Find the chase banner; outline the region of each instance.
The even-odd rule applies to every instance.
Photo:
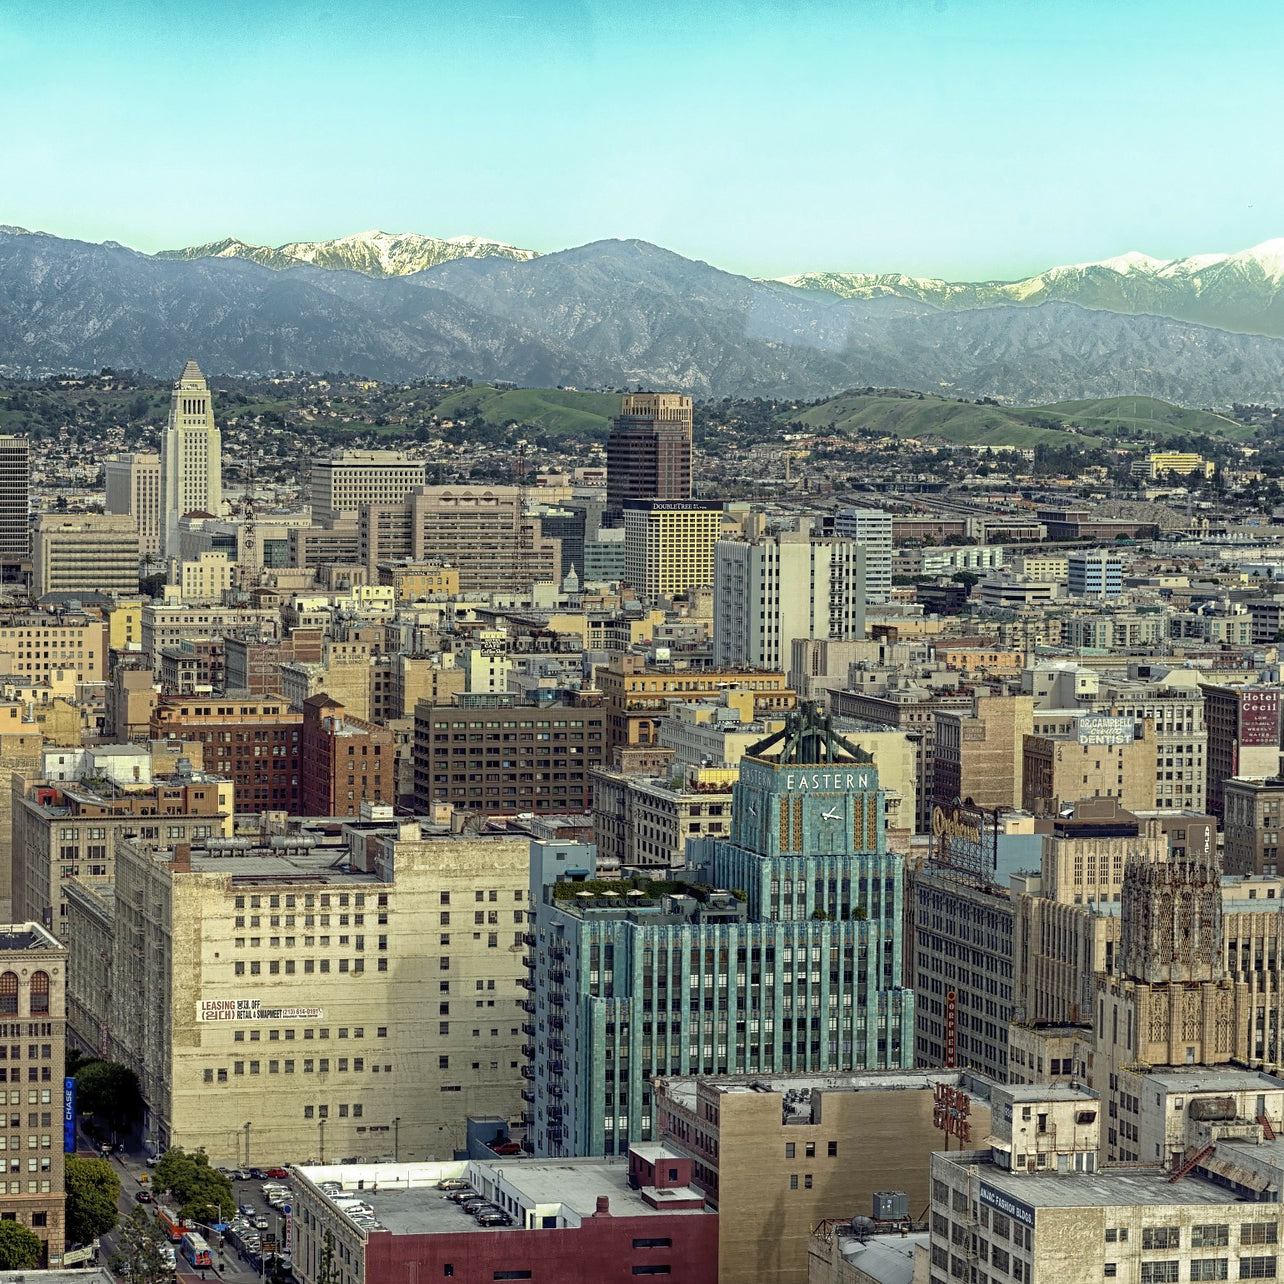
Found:
[[[76,1081],[74,1077],[65,1077],[64,1082],[64,1135],[63,1140],[65,1153],[74,1154],[76,1150]]]

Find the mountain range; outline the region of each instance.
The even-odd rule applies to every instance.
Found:
[[[457,258],[497,256],[522,260],[535,258],[537,253],[480,237],[464,236],[442,239],[411,233],[392,234],[375,230],[320,242],[293,242],[275,247],[259,246],[228,238],[209,244],[159,252],[156,257],[186,260],[215,257],[248,259],[271,269],[282,270],[307,264],[334,270],[350,270],[374,277],[409,275]]]
[[[852,386],[898,387],[1031,404],[1143,392],[1188,406],[1284,401],[1284,314],[1280,291],[1281,243],[1235,255],[1166,264],[1137,257],[1043,273],[1039,287],[926,283],[910,278],[825,274],[765,282],[731,274],[640,241],[603,241],[542,256],[489,241],[364,234],[332,242],[299,242],[271,249],[230,241],[157,255],[0,227],[0,373],[27,374],[117,366],[167,374],[194,356],[207,371],[225,373],[337,369],[388,379],[462,375],[534,386],[618,387],[640,383],[708,396],[822,397]]]

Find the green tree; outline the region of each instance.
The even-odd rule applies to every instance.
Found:
[[[2,1220],[0,1224],[0,1269],[9,1270],[31,1269],[40,1266],[43,1256],[43,1244],[37,1235],[28,1228],[15,1220]]]
[[[211,1166],[203,1148],[190,1153],[178,1147],[169,1150],[160,1158],[155,1170],[155,1185],[170,1192],[181,1216],[204,1222],[208,1221],[212,1210],[217,1209],[221,1218],[228,1219],[235,1213],[235,1202],[230,1180]]]
[[[65,1162],[66,1212],[66,1233],[69,1243],[84,1244],[114,1228],[118,1219],[117,1203],[120,1191],[119,1177],[110,1162],[100,1159],[68,1155]]]
[[[127,1275],[132,1284],[169,1284],[173,1274],[162,1252],[161,1234],[154,1220],[140,1207],[135,1207],[122,1224],[116,1250],[109,1264],[117,1276]]]
[[[93,1115],[101,1131],[128,1134],[142,1120],[143,1102],[138,1080],[133,1071],[118,1063],[103,1061],[92,1061],[83,1065],[75,1075],[79,1107],[83,1113]]]

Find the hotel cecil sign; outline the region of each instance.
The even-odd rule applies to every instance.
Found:
[[[324,1018],[324,1009],[319,1007],[275,1007],[263,1006],[260,999],[212,999],[197,1001],[197,1020],[202,1023],[228,1021],[232,1022],[316,1020]]]

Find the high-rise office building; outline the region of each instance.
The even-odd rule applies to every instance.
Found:
[[[873,761],[809,707],[741,758],[729,839],[699,838],[687,850],[698,876],[682,888],[656,895],[635,885],[591,886],[562,881],[544,887],[532,944],[534,1010],[529,1048],[534,1083],[531,1140],[540,1155],[626,1154],[630,1145],[659,1136],[652,1082],[661,1076],[771,1074],[792,1071],[823,1075],[863,1068],[908,1068],[913,1062],[913,993],[903,986],[904,858],[886,848],[884,798]]]
[[[625,536],[625,579],[643,598],[651,601],[687,592],[694,587],[711,585],[713,581],[713,552],[721,530],[723,505],[717,502],[689,500],[631,499],[625,502],[623,517]]]
[[[138,529],[139,547],[142,557],[160,553],[162,532],[161,503],[161,462],[159,454],[152,451],[108,456],[104,466],[106,499],[105,511],[110,514],[127,515],[134,518]]]
[[[607,445],[607,509],[618,514],[629,499],[689,499],[692,494],[692,446],[693,414],[691,397],[679,394],[638,393],[624,396],[620,415],[614,419]]]
[[[51,595],[137,595],[139,588],[139,539],[134,519],[128,516],[90,513],[71,515],[42,514],[36,523],[33,565],[33,594],[39,598]]]
[[[1246,684],[1201,684],[1207,733],[1206,798],[1208,811],[1220,819],[1224,816],[1224,782],[1231,777],[1266,779],[1278,776],[1280,767],[1281,688]]]
[[[881,510],[868,508],[839,508],[834,517],[833,532],[838,536],[855,540],[865,551],[866,600],[870,603],[883,604],[891,601],[893,548],[892,515]]]
[[[1071,597],[1119,597],[1123,591],[1123,561],[1118,555],[1099,550],[1076,550],[1067,555],[1067,591]]]
[[[162,463],[161,508],[163,516],[163,551],[168,555],[181,555],[179,519],[188,513],[203,512],[217,517],[222,506],[221,434],[214,421],[211,394],[206,380],[195,361],[188,361],[173,390],[167,427],[163,436],[161,456]]]
[[[31,543],[30,508],[31,466],[30,439],[23,436],[0,436],[0,563],[14,563],[24,561],[30,557]]]
[[[748,665],[774,669],[790,667],[793,640],[814,638],[852,640],[864,635],[865,584],[863,551],[853,540],[815,536],[805,518],[798,529],[751,541],[719,540],[715,547],[713,652],[715,665]]]
[[[364,504],[403,504],[415,488],[425,485],[427,465],[424,460],[410,460],[404,451],[384,450],[346,450],[312,463],[308,496],[314,518],[337,516],[341,513],[356,513]]]

